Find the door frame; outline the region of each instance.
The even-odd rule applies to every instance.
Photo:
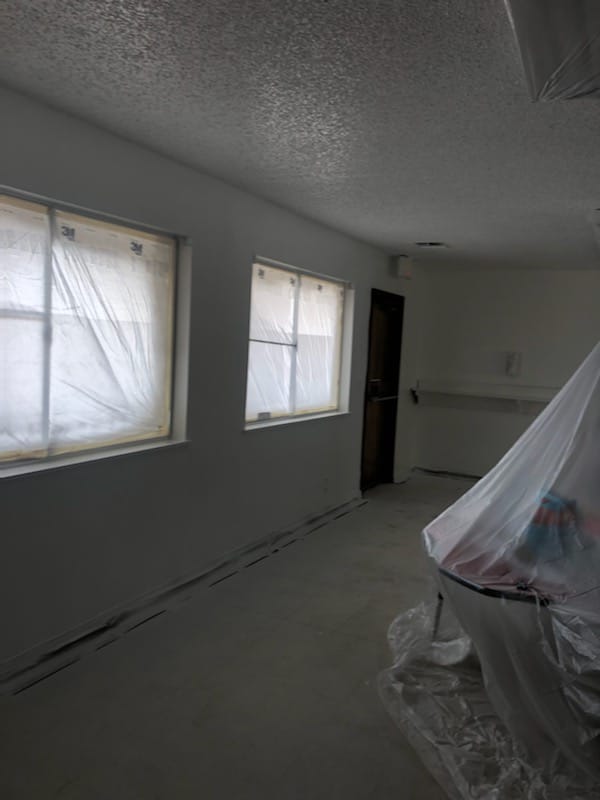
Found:
[[[388,305],[396,304],[401,299],[402,317],[400,335],[398,369],[398,383],[396,389],[397,394],[396,407],[396,414],[394,418],[394,455],[392,467],[392,481],[395,468],[395,448],[397,433],[397,416],[400,388],[402,357],[402,349],[404,333],[404,318],[407,295],[371,287],[368,329],[367,358],[365,373],[365,383],[363,397],[363,423],[362,427],[360,485],[361,491],[365,491],[379,484],[363,485],[363,472],[366,428],[367,422],[367,406],[368,402],[371,343],[373,308],[377,299]]]

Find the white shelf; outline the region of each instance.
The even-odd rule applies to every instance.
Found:
[[[516,401],[520,402],[547,403],[551,401],[560,389],[556,387],[531,386],[512,384],[497,384],[440,382],[425,380],[419,380],[413,391],[417,397],[424,395],[446,395],[487,399]]]

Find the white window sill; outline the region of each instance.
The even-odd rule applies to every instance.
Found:
[[[162,439],[153,441],[98,449],[76,453],[56,456],[37,461],[33,460],[14,463],[0,464],[0,480],[8,478],[53,470],[69,468],[82,464],[95,461],[120,458],[137,453],[160,449],[181,447],[188,445],[188,440],[182,439]]]
[[[250,431],[258,429],[268,428],[280,426],[302,422],[349,415],[352,412],[345,410],[338,411],[324,412],[288,417],[277,417],[270,419],[245,423],[244,431]]]

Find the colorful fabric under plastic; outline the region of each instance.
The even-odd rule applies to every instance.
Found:
[[[493,709],[485,689],[480,665],[471,641],[460,628],[445,604],[436,638],[432,636],[435,622],[435,603],[424,603],[399,615],[390,627],[388,636],[395,663],[378,677],[380,694],[390,714],[418,752],[424,763],[452,800],[588,800],[600,800],[600,790],[594,787],[594,781],[578,774],[556,748],[549,759],[547,751],[537,762],[512,737]]]

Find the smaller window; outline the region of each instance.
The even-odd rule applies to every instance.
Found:
[[[347,291],[346,284],[289,268],[277,267],[261,263],[253,263],[246,410],[246,423],[253,423],[279,418],[291,418],[305,415],[339,411],[340,407],[344,311]]]

